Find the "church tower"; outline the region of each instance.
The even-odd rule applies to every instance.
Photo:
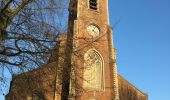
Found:
[[[112,34],[112,30],[109,25],[108,6],[108,0],[70,0],[69,11],[69,16],[67,38],[65,34],[61,35],[60,40],[60,44],[57,45],[55,53],[48,64],[44,65],[41,67],[31,71],[17,75],[13,76],[9,92],[6,96],[6,100],[42,100],[105,100],[148,100],[147,94],[142,92],[129,82],[117,73],[116,62],[116,51],[113,44]]]
[[[13,76],[9,92],[6,96],[6,100],[32,100],[37,99],[50,100],[148,100],[147,94],[142,92],[129,82],[117,73],[116,62],[116,51],[113,44],[112,34],[112,30],[109,25],[108,6],[108,0],[70,0],[69,11],[69,16],[67,36],[64,33],[60,38],[60,42],[57,46],[56,54],[54,54],[49,63],[41,67],[34,70],[17,75]]]
[[[108,0],[70,0],[70,4],[69,11],[70,12],[69,19],[67,39],[67,46],[65,52],[66,56],[65,61],[63,79],[62,90],[62,96],[67,95],[64,91],[70,91],[69,95],[70,99],[83,100],[119,100],[118,85],[117,73],[116,66],[116,56],[112,41],[112,30],[109,25],[108,4]],[[67,85],[71,85],[69,89],[64,88],[69,86]],[[68,82],[68,79],[72,81]],[[64,98],[61,99],[64,100]],[[72,74],[67,74],[70,73]]]

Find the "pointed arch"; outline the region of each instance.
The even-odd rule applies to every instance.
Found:
[[[88,90],[93,90],[97,91],[99,90],[103,90],[103,59],[101,55],[98,51],[94,49],[91,49],[87,51],[84,56],[84,74],[83,87]]]
[[[32,91],[32,99],[30,100],[46,100],[44,96],[44,94],[41,89],[36,89]]]

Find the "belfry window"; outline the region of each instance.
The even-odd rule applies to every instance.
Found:
[[[95,10],[97,10],[98,6],[98,4],[97,0],[89,0],[89,8]]]
[[[85,89],[92,90],[99,91],[103,89],[103,61],[100,55],[97,51],[92,49],[92,50],[87,51],[84,56],[84,75],[83,82],[83,86]]]

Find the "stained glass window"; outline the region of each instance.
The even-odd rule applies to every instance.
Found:
[[[84,67],[84,80],[83,85],[84,83],[84,88],[92,90],[100,90],[103,88],[102,84],[103,86],[102,82],[103,84],[102,80],[103,82],[103,62],[101,57],[99,53],[95,50],[89,50],[84,56],[84,62],[85,60]]]

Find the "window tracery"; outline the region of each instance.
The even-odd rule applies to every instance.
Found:
[[[83,85],[84,83],[84,88],[92,90],[102,90],[103,86],[103,61],[99,53],[97,52],[95,51],[97,50],[89,50],[89,52],[88,50],[84,56],[84,80]]]

